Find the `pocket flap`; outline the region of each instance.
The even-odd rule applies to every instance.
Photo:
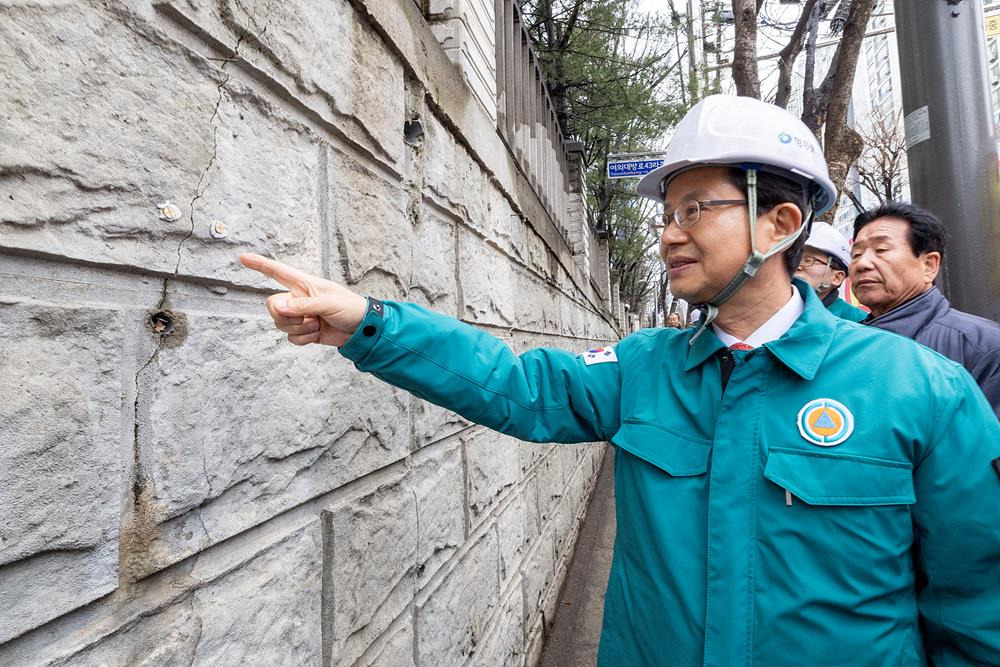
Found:
[[[895,462],[830,452],[777,448],[770,448],[764,472],[765,477],[807,503],[814,505],[850,505],[854,506],[912,504],[915,500],[911,464],[903,462]]]
[[[711,446],[707,441],[693,440],[682,437],[653,424],[625,421],[611,440],[615,445],[648,462],[670,474],[677,477],[702,475],[707,472]]]

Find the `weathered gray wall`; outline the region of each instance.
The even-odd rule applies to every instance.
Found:
[[[88,2],[0,2],[0,513],[0,664],[162,665],[167,664],[534,664],[602,451],[602,446],[530,446],[482,429],[354,371],[333,349],[295,348],[270,326],[262,301],[275,286],[238,267],[238,252],[259,251],[373,294],[422,303],[490,329],[519,351],[542,343],[576,349],[615,337],[602,296],[608,289],[577,253],[601,244],[558,232],[582,217],[578,207],[562,221],[552,221],[496,132],[495,120],[473,96],[411,0]],[[169,310],[176,326],[168,336],[152,331],[150,316]],[[419,122],[424,134],[403,141],[406,120]],[[180,220],[161,219],[162,202],[177,205]]]

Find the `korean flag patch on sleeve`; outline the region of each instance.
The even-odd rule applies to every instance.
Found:
[[[600,347],[591,349],[584,353],[582,355],[586,365],[611,362],[617,362],[618,360],[613,347]]]

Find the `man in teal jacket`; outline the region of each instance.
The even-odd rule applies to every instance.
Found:
[[[674,294],[700,305],[704,314],[697,329],[642,330],[611,347],[576,354],[541,348],[515,356],[505,344],[485,332],[414,305],[369,299],[257,255],[244,255],[243,264],[274,277],[289,289],[268,299],[270,315],[293,344],[333,344],[359,368],[499,431],[536,442],[611,441],[616,447],[617,532],[598,661],[606,665],[1000,665],[1000,472],[1000,425],[973,381],[960,366],[913,342],[832,316],[804,282],[791,282],[803,228],[836,199],[818,146],[807,128],[784,111],[752,99],[713,96],[696,105],[679,125],[661,168],[640,182],[639,192],[663,200],[667,214],[660,244]]]
[[[868,316],[867,312],[850,304],[839,296],[839,289],[847,277],[847,272],[850,261],[850,244],[845,236],[828,223],[819,221],[813,223],[811,231],[806,241],[795,275],[810,284],[816,291],[817,295],[830,312],[839,317],[855,322],[860,322]]]

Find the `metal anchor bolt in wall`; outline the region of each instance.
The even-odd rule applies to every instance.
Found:
[[[178,220],[182,217],[182,212],[179,206],[169,201],[165,201],[156,205],[159,211],[159,219],[168,222],[174,222]]]
[[[211,222],[209,231],[212,238],[220,239],[226,237],[228,234],[228,229],[226,225],[223,221],[215,220]]]

